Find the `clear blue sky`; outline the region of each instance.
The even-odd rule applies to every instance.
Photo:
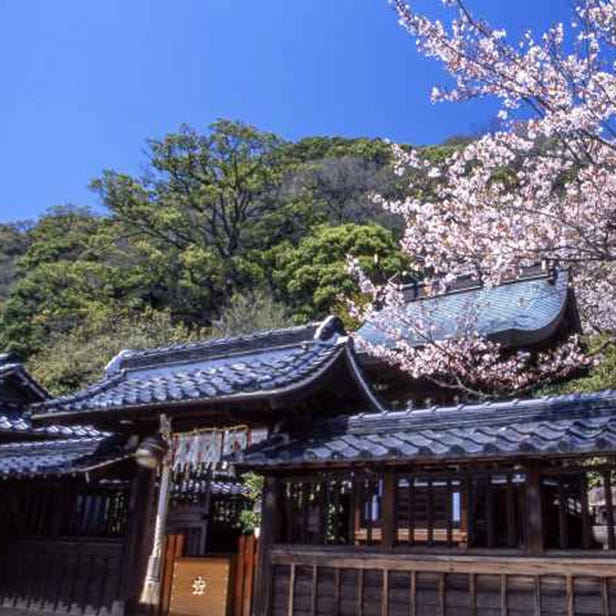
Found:
[[[202,130],[218,117],[238,119],[293,139],[309,135],[381,136],[408,143],[438,143],[453,134],[473,132],[488,124],[495,111],[489,103],[432,106],[427,98],[431,85],[444,79],[437,65],[416,55],[412,39],[397,25],[395,14],[384,0],[0,0],[0,49],[2,84],[0,100],[0,222],[35,217],[51,206],[60,204],[97,205],[97,200],[86,185],[106,167],[138,174],[143,164],[143,141],[175,130],[184,122]],[[478,13],[516,33],[525,27],[542,29],[551,22],[568,18],[571,0],[467,0]],[[441,0],[417,0],[416,5],[428,13],[441,12]]]

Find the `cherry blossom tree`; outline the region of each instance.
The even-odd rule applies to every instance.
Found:
[[[429,191],[410,189],[406,198],[396,201],[378,198],[384,207],[405,219],[402,248],[417,261],[431,282],[444,286],[459,276],[469,276],[493,285],[518,274],[519,269],[549,260],[568,270],[575,288],[585,332],[604,335],[610,341],[616,336],[616,102],[616,2],[612,0],[586,0],[575,6],[570,25],[556,24],[539,37],[527,32],[513,43],[505,31],[476,18],[463,0],[445,1],[454,14],[449,25],[419,14],[401,0],[392,0],[401,25],[414,37],[419,52],[442,63],[451,80],[450,86],[433,88],[432,101],[460,102],[484,96],[498,99],[500,128],[475,140],[440,164],[428,163],[416,154],[395,146],[398,172],[419,171],[433,182]],[[425,334],[426,344],[418,349],[399,344],[396,352],[376,348],[377,352],[415,376],[442,379],[445,374],[445,385],[468,389],[482,396],[523,391],[552,378],[562,378],[592,361],[582,353],[575,339],[542,356],[506,355],[499,346],[476,335],[468,322],[455,340],[436,342],[422,324],[409,324]],[[397,301],[395,292],[373,288],[363,279],[364,289],[390,306]]]

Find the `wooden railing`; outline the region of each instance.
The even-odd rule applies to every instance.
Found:
[[[607,616],[616,613],[616,559],[599,556],[547,555],[543,557],[431,554],[422,555],[347,548],[313,548],[278,544],[271,549],[272,583],[267,612],[268,616],[319,615],[362,616],[372,615],[399,616],[441,615],[506,616],[561,614],[569,616],[588,614]]]

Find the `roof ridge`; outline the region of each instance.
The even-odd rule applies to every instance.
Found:
[[[415,293],[415,297],[404,299],[408,302],[421,301],[419,300],[428,299],[489,288],[501,287],[534,280],[546,280],[554,282],[561,274],[567,276],[567,270],[559,267],[552,267],[534,266],[536,267],[527,268],[518,275],[503,279],[497,284],[486,284],[483,280],[475,278],[471,275],[459,276],[451,283],[447,287],[444,291],[435,293],[425,293],[424,290],[430,287],[434,287],[438,280],[432,281],[431,285],[423,281],[419,281],[408,283],[401,285],[402,292],[405,293],[412,291]],[[419,295],[423,290],[425,294]]]
[[[331,420],[332,426],[346,417],[350,432],[369,430],[372,424],[386,420],[396,423],[403,423],[414,429],[424,424],[439,427],[449,422],[460,424],[467,414],[472,414],[472,422],[502,419],[504,412],[509,420],[534,413],[546,413],[552,410],[558,405],[565,406],[567,410],[576,411],[582,410],[579,406],[589,402],[602,403],[596,410],[603,412],[613,410],[616,414],[616,404],[611,409],[607,402],[616,401],[616,390],[606,390],[598,392],[547,396],[536,398],[517,399],[445,406],[434,406],[429,408],[400,410],[388,410],[382,413],[363,413],[347,416],[340,416]]]
[[[205,339],[186,343],[180,343],[148,349],[136,350],[128,349],[121,351],[109,362],[105,370],[110,375],[122,370],[141,368],[149,365],[146,360],[164,360],[165,356],[176,353],[187,354],[194,352],[203,352],[220,349],[223,353],[225,348],[233,345],[263,342],[270,340],[274,343],[278,339],[290,336],[310,333],[312,338],[319,327],[323,325],[325,321],[320,322],[312,322],[307,324],[274,329],[266,329],[240,335],[218,338]],[[246,351],[254,350],[247,347]],[[179,364],[182,359],[176,360]],[[303,341],[298,339],[297,343]]]

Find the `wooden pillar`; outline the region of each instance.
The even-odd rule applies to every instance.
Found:
[[[154,503],[155,471],[150,469],[138,466],[132,483],[129,497],[128,518],[128,527],[126,551],[126,557],[124,565],[124,572],[125,587],[124,594],[127,604],[127,612],[131,613],[137,609],[138,604],[144,578],[152,535],[151,521]]]
[[[526,550],[529,555],[534,556],[541,555],[544,549],[543,530],[543,521],[542,500],[541,477],[539,468],[533,465],[528,467],[526,473],[525,491],[526,495],[525,501],[526,511]]]
[[[387,550],[391,549],[395,545],[396,533],[396,520],[395,501],[396,479],[393,473],[389,472],[384,474],[383,479],[383,487],[382,510],[381,520],[382,528],[382,547]]]
[[[272,569],[270,553],[271,547],[279,538],[281,524],[280,513],[282,509],[282,488],[280,480],[271,476],[265,478],[262,499],[262,517],[258,548],[253,616],[268,616],[272,581]]]

